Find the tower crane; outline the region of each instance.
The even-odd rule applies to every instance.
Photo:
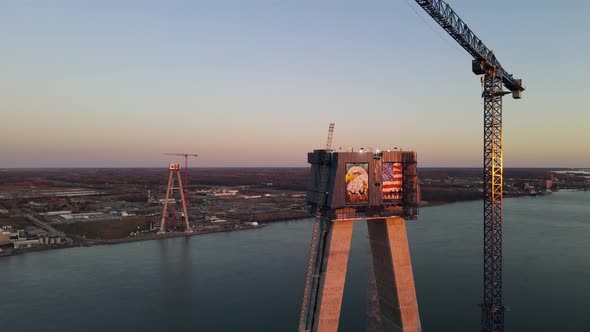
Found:
[[[300,314],[299,326],[298,331],[301,332],[313,331],[317,326],[317,321],[314,320],[317,304],[311,300],[314,294],[319,291],[321,274],[320,272],[323,262],[316,257],[322,257],[323,244],[326,240],[327,228],[326,224],[322,222],[322,213],[326,204],[328,185],[329,162],[331,157],[333,133],[335,124],[330,122],[326,144],[325,153],[323,157],[320,178],[320,191],[316,208],[309,259],[307,268],[303,299]]]
[[[191,156],[198,157],[198,155],[197,154],[183,153],[163,153],[164,155],[183,156],[184,156],[185,160],[184,167],[184,186],[183,191],[184,189],[185,194],[188,193],[188,157]]]
[[[430,16],[474,58],[472,62],[472,70],[475,75],[483,75],[484,133],[483,155],[484,199],[484,211],[483,215],[484,237],[483,245],[484,259],[484,289],[483,296],[481,326],[482,332],[495,332],[504,331],[504,315],[505,309],[502,299],[502,227],[503,169],[502,104],[502,99],[505,94],[512,93],[513,99],[520,99],[525,88],[521,79],[516,79],[503,68],[492,51],[476,36],[466,24],[444,0],[415,0]],[[503,87],[509,90],[504,92]]]

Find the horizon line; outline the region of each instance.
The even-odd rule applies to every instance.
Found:
[[[52,167],[0,167],[0,171],[15,170],[33,170],[66,169],[160,169],[158,168],[167,169],[169,167],[155,166],[54,166]],[[248,168],[252,169],[271,168],[307,168],[310,166],[198,166],[194,167],[187,167],[190,169],[201,169],[236,168]],[[512,166],[510,167],[502,167],[505,169],[590,169],[590,167],[565,167],[561,166],[557,167],[547,166]],[[417,166],[423,169],[427,168],[468,169],[481,169],[481,166],[446,166]]]

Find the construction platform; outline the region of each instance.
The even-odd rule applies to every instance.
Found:
[[[375,282],[373,286],[376,301],[373,305],[379,313],[381,328],[388,331],[421,332],[421,327],[405,223],[405,219],[417,218],[420,199],[417,175],[417,160],[415,151],[335,152],[327,150],[316,150],[308,155],[308,161],[311,165],[311,175],[307,199],[309,209],[316,214],[300,319],[299,331],[337,332],[338,328],[354,221],[365,219],[368,225],[371,257],[371,268]]]

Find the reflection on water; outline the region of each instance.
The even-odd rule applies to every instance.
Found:
[[[191,260],[190,245],[191,241],[190,237],[184,237],[172,241],[168,240],[157,241],[160,251],[160,274],[159,272],[161,300],[159,313],[163,316],[160,318],[166,321],[169,328],[175,330],[179,330],[184,327],[193,325],[191,310],[193,307],[192,295],[193,291],[192,261]]]

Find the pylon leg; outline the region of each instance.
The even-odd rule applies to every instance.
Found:
[[[181,198],[184,217],[185,225],[185,232],[187,233],[191,233],[193,232],[190,226],[188,218],[187,203],[186,201],[185,190],[182,183],[181,178],[180,170],[177,171],[177,176],[180,190],[179,188]]]
[[[353,227],[353,221],[335,221],[329,230],[327,236],[326,249],[324,255],[325,272],[324,277],[320,282],[320,289],[321,295],[319,299],[319,314],[317,328],[317,332],[336,332],[338,328],[345,281],[348,263],[351,242]]]
[[[415,332],[421,331],[421,327],[410,255],[404,218],[399,217],[373,220],[368,221],[368,231],[378,299],[381,312],[383,325],[386,331]]]
[[[169,173],[169,177],[166,194],[162,214],[160,226],[160,231],[159,229],[158,234],[162,234],[165,233],[165,226],[167,218],[167,212],[168,202],[170,195],[172,191],[173,183],[173,172],[172,169]]]

